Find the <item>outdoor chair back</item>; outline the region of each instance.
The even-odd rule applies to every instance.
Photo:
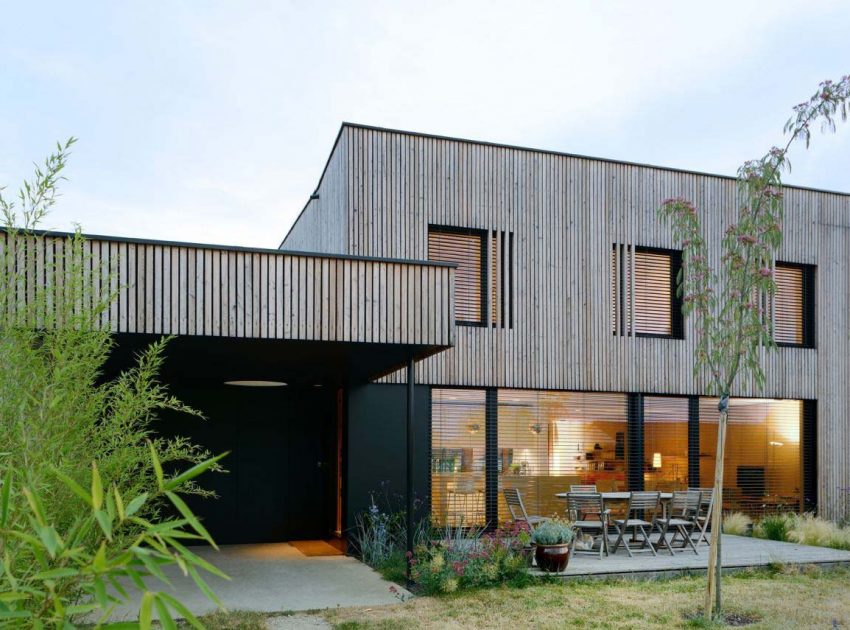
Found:
[[[618,531],[618,536],[613,549],[614,554],[622,544],[630,557],[637,549],[628,542],[640,543],[640,550],[648,551],[656,556],[656,551],[650,539],[648,529],[651,530],[655,521],[661,512],[661,493],[657,491],[640,491],[631,492],[625,519],[614,519],[614,523]],[[632,534],[631,540],[627,540],[626,534],[630,530]]]
[[[598,492],[595,484],[585,485],[578,485],[574,484],[570,486],[570,493],[594,493]]]
[[[598,555],[599,559],[608,554],[608,524],[609,510],[605,510],[602,494],[597,492],[569,492],[567,496],[567,513],[577,533],[573,540],[572,553],[589,553],[596,554],[593,548],[598,543]],[[586,534],[591,536],[588,545]]]
[[[682,551],[689,547],[694,553],[699,554],[692,539],[692,534],[698,526],[696,518],[700,507],[701,493],[695,490],[673,492],[668,508],[663,516],[654,520],[654,528],[658,530],[660,535],[655,548],[666,547],[670,554],[674,556],[674,549]],[[673,536],[668,539],[670,532]]]
[[[694,518],[698,526],[694,528],[694,532],[699,534],[697,540],[697,544],[705,543],[709,545],[709,540],[706,533],[709,527],[712,511],[714,507],[714,487],[690,487],[688,491],[698,491],[700,494],[700,501],[698,510]]]
[[[514,522],[525,522],[532,531],[538,524],[548,519],[539,516],[528,514],[524,505],[520,491],[515,488],[504,488],[503,494],[509,511]]]

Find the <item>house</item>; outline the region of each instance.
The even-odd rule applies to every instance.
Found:
[[[343,123],[317,187],[278,251],[93,236],[86,241],[101,292],[116,296],[101,322],[116,334],[109,372],[126,366],[135,352],[160,335],[172,335],[163,377],[175,394],[207,415],[205,423],[171,413],[157,425],[164,434],[188,435],[214,452],[229,450],[228,474],[208,476],[219,500],[191,502],[219,543],[262,542],[343,535],[373,498],[401,507],[410,481],[418,512],[448,525],[494,524],[507,516],[500,489],[519,487],[530,511],[547,515],[564,509],[556,494],[579,482],[613,490],[670,489],[713,485],[717,410],[704,378],[692,371],[696,324],[683,318],[674,283],[682,259],[669,230],[655,216],[661,200],[678,195],[693,200],[702,212],[712,258],[719,260],[721,235],[735,208],[736,181],[728,177]],[[754,514],[817,509],[829,517],[844,513],[850,477],[847,375],[850,371],[850,273],[850,195],[787,186],[784,239],[774,268],[778,291],[767,307],[778,347],[764,352],[766,384],[740,383],[731,404],[724,505]],[[63,235],[47,234],[25,250],[44,266],[63,248]]]
[[[416,451],[430,462],[428,479],[417,479],[416,488],[429,487],[430,509],[437,522],[490,524],[506,516],[500,488],[520,487],[531,511],[549,515],[564,507],[554,494],[577,482],[609,489],[668,489],[713,485],[717,411],[704,379],[692,374],[696,323],[684,320],[674,287],[681,257],[670,231],[655,215],[663,199],[682,196],[694,201],[701,210],[713,263],[719,261],[721,236],[736,206],[736,184],[733,178],[488,143],[343,124],[317,189],[280,247],[293,250],[455,262],[455,345],[416,364],[416,385],[427,390],[430,413],[429,446]],[[724,507],[756,514],[781,510],[813,510],[835,517],[845,509],[844,487],[850,486],[847,375],[848,363],[848,284],[847,277],[850,195],[787,186],[784,240],[775,262],[776,296],[767,306],[778,348],[764,353],[767,381],[761,390],[751,382],[741,383],[731,404]],[[362,388],[360,395],[376,399],[406,378],[400,371]],[[349,458],[349,476],[364,462]]]

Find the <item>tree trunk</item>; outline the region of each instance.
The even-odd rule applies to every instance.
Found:
[[[717,615],[722,615],[721,596],[721,579],[722,563],[720,553],[720,537],[722,525],[723,485],[726,432],[728,412],[728,395],[723,395],[717,407],[720,413],[718,428],[713,502],[711,510],[711,532],[707,575],[708,579],[705,603],[706,618],[710,619]]]

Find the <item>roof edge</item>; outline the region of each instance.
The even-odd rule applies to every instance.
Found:
[[[665,166],[578,154],[509,144],[420,132],[409,131],[350,122],[342,122],[340,133],[345,127],[380,132],[484,146],[549,155],[589,160],[606,163],[647,168],[671,172],[723,179],[735,181],[737,177],[733,176]],[[806,191],[850,197],[850,192],[846,192],[782,183],[783,188],[789,188]]]

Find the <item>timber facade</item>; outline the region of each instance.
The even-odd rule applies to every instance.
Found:
[[[454,346],[416,364],[416,383],[431,389],[431,438],[427,452],[432,512],[441,518],[489,521],[503,510],[499,491],[511,483],[524,488],[541,514],[558,505],[547,497],[582,479],[623,489],[712,485],[704,473],[713,467],[710,426],[713,409],[705,378],[692,374],[696,323],[686,318],[674,332],[676,313],[668,314],[670,334],[642,333],[639,317],[653,297],[638,276],[661,278],[676,261],[677,243],[655,214],[663,199],[681,196],[693,201],[700,211],[713,265],[719,266],[721,236],[735,213],[736,185],[732,178],[508,146],[343,124],[320,183],[281,247],[333,254],[428,259],[436,234],[450,229],[481,239],[481,297],[470,303],[482,316],[472,323],[458,319]],[[740,426],[739,441],[750,442],[727,470],[731,509],[758,511],[818,509],[828,517],[844,513],[844,488],[850,485],[850,400],[846,384],[850,361],[850,286],[847,269],[850,252],[850,195],[787,186],[784,190],[786,209],[777,267],[792,269],[789,312],[785,301],[767,305],[777,331],[789,330],[791,342],[764,352],[765,386],[743,381],[735,392]],[[465,411],[454,418],[450,399],[464,398]],[[643,272],[653,255],[668,267]],[[383,377],[380,383],[404,383],[403,372]],[[632,287],[630,301],[619,304],[623,286]]]

